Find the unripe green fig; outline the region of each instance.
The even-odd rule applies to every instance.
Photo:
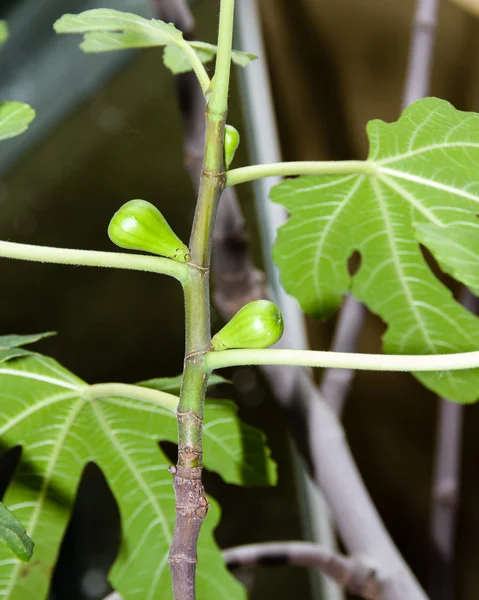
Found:
[[[234,348],[265,348],[277,342],[283,334],[284,326],[282,315],[279,309],[272,302],[265,300],[258,300],[249,303],[240,309],[233,317],[211,340],[211,345],[214,350],[219,351]]]
[[[227,170],[229,168],[234,158],[235,154],[240,142],[240,137],[239,133],[236,128],[232,126],[227,124],[224,131],[224,144],[225,166]]]
[[[153,204],[141,199],[134,199],[125,204],[113,215],[108,228],[108,234],[112,242],[122,248],[133,250],[139,250],[171,258],[180,262],[187,262],[190,258],[189,249],[175,234],[161,213]]]

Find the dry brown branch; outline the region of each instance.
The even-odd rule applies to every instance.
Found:
[[[223,555],[229,567],[233,569],[239,566],[259,566],[263,567],[292,566],[299,566],[319,569],[322,573],[333,579],[336,583],[350,592],[368,600],[379,600],[380,592],[374,568],[360,559],[348,557],[332,552],[323,546],[307,542],[275,542],[240,546],[224,550]]]

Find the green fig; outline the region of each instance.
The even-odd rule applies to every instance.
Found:
[[[272,302],[265,300],[257,300],[249,303],[240,309],[233,317],[211,340],[211,345],[214,350],[219,351],[234,348],[265,348],[277,342],[283,334],[284,326],[282,315],[279,309]]]
[[[136,199],[125,203],[113,216],[108,227],[108,234],[113,243],[122,248],[133,250],[140,250],[174,259],[180,262],[187,262],[190,258],[189,249],[175,234],[159,210],[152,204],[144,200]]]
[[[235,154],[240,142],[240,137],[239,133],[236,128],[232,126],[227,124],[225,125],[224,138],[224,144],[225,166],[227,170],[229,168],[234,158]]]

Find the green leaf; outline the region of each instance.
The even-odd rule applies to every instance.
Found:
[[[22,346],[31,344],[41,340],[42,339],[56,335],[56,332],[43,332],[45,333],[33,334],[22,335],[12,334],[8,335],[0,336],[0,350],[15,348]]]
[[[167,24],[159,20],[148,19],[129,13],[108,9],[92,9],[76,15],[70,14],[64,15],[54,23],[54,28],[57,33],[79,33],[84,34],[84,39],[80,46],[85,53],[95,52],[102,52],[133,48],[153,46],[163,46],[167,44],[184,44],[182,33],[171,24]]]
[[[479,232],[479,180],[476,173],[479,160],[479,115],[459,111],[443,100],[429,98],[411,105],[396,123],[388,124],[377,120],[369,123],[367,129],[370,142],[368,173],[345,175],[305,177],[286,180],[273,189],[271,198],[288,209],[292,217],[280,230],[274,250],[274,258],[280,269],[283,284],[288,292],[296,297],[305,311],[316,316],[327,316],[337,309],[343,297],[349,290],[387,323],[388,328],[384,338],[384,351],[394,354],[441,354],[476,350],[479,346],[479,320],[456,302],[451,293],[433,274],[422,254],[413,228],[419,224],[431,224],[437,227],[452,225],[464,232]],[[450,399],[461,402],[475,402],[479,393],[479,369],[459,372],[417,374],[418,378],[429,388]],[[360,251],[361,269],[353,276],[349,275],[347,261],[354,251]],[[425,244],[436,255],[437,244]]]
[[[80,45],[80,49],[87,53],[98,53],[111,51],[122,50],[163,45],[163,43],[158,44],[155,38],[150,38],[141,32],[131,31],[127,31],[123,33],[107,32],[94,32],[85,34],[83,41]]]
[[[59,18],[54,24],[54,30],[58,33],[83,33],[95,31],[137,31],[153,37],[162,45],[169,43],[173,40],[182,40],[182,33],[171,24],[167,24],[162,21],[153,19],[147,19],[135,14],[109,9],[91,9],[78,14],[66,14]]]
[[[36,355],[0,365],[0,438],[4,448],[22,445],[21,462],[7,491],[5,502],[17,514],[29,535],[35,539],[35,560],[27,570],[0,549],[0,597],[7,599],[47,598],[51,576],[70,517],[81,475],[87,463],[94,461],[102,471],[118,504],[121,517],[123,537],[121,548],[109,576],[112,586],[127,600],[173,597],[167,560],[175,516],[174,495],[168,460],[158,446],[159,441],[177,442],[177,424],[174,412],[154,403],[117,397],[88,399],[89,386],[51,359]],[[232,402],[213,401],[205,406],[204,463],[206,468],[217,472],[230,483],[267,485],[275,481],[275,468],[264,445],[262,434],[243,424],[236,417]],[[213,535],[220,515],[214,500],[201,532],[199,545],[198,600],[246,599],[245,591],[226,569]]]
[[[31,558],[33,553],[34,543],[26,533],[18,518],[12,513],[0,501],[0,541],[10,549],[15,554],[17,558],[24,562],[28,562]]]
[[[167,45],[164,51],[163,60],[166,67],[175,74],[183,73],[192,70],[192,67],[187,56],[181,46],[177,46]],[[189,44],[195,51],[202,63],[207,63],[215,58],[217,51],[217,46],[202,42],[184,42]],[[232,50],[232,62],[238,66],[244,67],[257,58],[254,54]]]
[[[19,347],[21,346],[30,344],[38,341],[46,337],[54,336],[56,332],[45,332],[47,333],[24,335],[10,335],[0,336],[0,363],[17,357],[30,355],[32,352]]]
[[[10,348],[12,349],[0,350],[0,363],[8,361],[18,357],[27,356],[33,353],[22,348]]]
[[[416,238],[432,251],[444,271],[449,273],[458,280],[466,284],[475,294],[479,296],[479,232],[473,228],[469,230],[463,227],[452,225],[446,227],[438,226],[428,223],[418,223],[416,227]]]
[[[162,391],[168,392],[175,395],[179,395],[182,381],[182,375],[174,377],[157,378],[139,382],[138,385],[155,389]],[[216,374],[211,374],[208,380],[208,388],[222,384],[231,384],[230,380],[226,379],[221,376]]]
[[[8,38],[8,27],[7,23],[3,20],[0,20],[0,45],[4,43]]]
[[[255,54],[240,51],[232,50],[231,57],[233,63],[237,66],[241,67],[245,67],[251,62],[258,58]],[[201,43],[192,43],[193,46],[200,44]]]
[[[54,28],[57,33],[77,33],[84,34],[83,42],[79,45],[85,53],[94,53],[145,47],[166,46],[163,59],[165,64],[174,74],[182,73],[192,69],[190,59],[184,49],[188,46],[192,47],[202,62],[207,63],[215,57],[217,50],[216,46],[200,42],[188,42],[183,39],[182,32],[175,28],[173,24],[167,24],[162,21],[153,19],[149,20],[137,15],[109,9],[92,9],[76,15],[66,14],[56,21]],[[232,61],[239,66],[246,66],[255,56],[246,52],[232,51]]]
[[[0,140],[2,140],[16,136],[24,132],[35,116],[35,112],[29,105],[19,102],[4,102],[0,104]]]

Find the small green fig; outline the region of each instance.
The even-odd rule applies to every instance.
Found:
[[[227,124],[224,131],[224,143],[225,165],[226,169],[229,168],[234,158],[235,154],[240,142],[240,137],[239,133],[236,128],[232,126]]]
[[[284,326],[282,315],[279,309],[272,302],[265,300],[257,300],[249,303],[240,309],[233,317],[211,340],[211,345],[214,350],[219,351],[234,348],[265,348],[277,342],[283,334]]]
[[[141,199],[134,199],[125,204],[113,215],[108,228],[108,234],[112,242],[122,248],[133,250],[139,250],[171,258],[180,262],[186,262],[190,259],[189,249],[175,234],[161,213],[153,204]]]

